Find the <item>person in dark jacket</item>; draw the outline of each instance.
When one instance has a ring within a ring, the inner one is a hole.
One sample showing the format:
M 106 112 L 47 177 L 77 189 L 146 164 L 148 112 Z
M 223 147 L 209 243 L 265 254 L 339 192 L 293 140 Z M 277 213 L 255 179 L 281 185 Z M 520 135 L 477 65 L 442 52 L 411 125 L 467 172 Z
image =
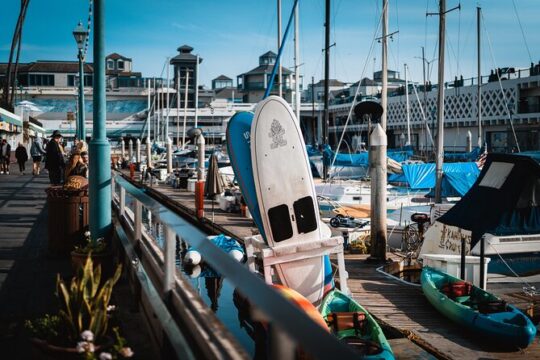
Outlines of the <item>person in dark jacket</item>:
M 29 159 L 28 154 L 26 149 L 21 142 L 20 144 L 19 142 L 18 146 L 15 151 L 15 157 L 16 157 L 21 175 L 24 175 L 25 168 L 25 164 L 28 160 Z
M 62 136 L 58 130 L 55 130 L 51 136 L 51 141 L 47 144 L 46 153 L 45 168 L 48 170 L 49 174 L 50 183 L 53 185 L 61 185 L 63 180 L 63 172 L 65 167 L 65 163 L 63 150 L 61 144 Z
M 4 138 L 0 144 L 0 174 L 9 174 L 9 169 L 11 153 L 11 145 L 7 142 L 6 138 L 5 140 Z

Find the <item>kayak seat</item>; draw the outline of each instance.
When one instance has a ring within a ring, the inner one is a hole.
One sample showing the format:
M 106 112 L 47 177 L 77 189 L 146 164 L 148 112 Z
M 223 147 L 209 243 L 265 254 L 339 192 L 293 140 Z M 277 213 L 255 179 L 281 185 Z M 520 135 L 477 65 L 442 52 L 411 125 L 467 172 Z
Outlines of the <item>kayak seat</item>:
M 497 300 L 483 301 L 478 302 L 477 307 L 479 312 L 483 314 L 489 314 L 505 312 L 507 311 L 507 305 L 506 301 L 498 299 Z
M 473 286 L 471 283 L 463 281 L 458 281 L 456 282 L 450 282 L 443 285 L 440 290 L 444 294 L 454 300 L 459 297 L 470 296 Z
M 335 333 L 345 330 L 349 330 L 354 329 L 356 334 L 365 335 L 367 331 L 367 321 L 366 314 L 362 312 L 334 312 L 327 315 L 326 321 Z

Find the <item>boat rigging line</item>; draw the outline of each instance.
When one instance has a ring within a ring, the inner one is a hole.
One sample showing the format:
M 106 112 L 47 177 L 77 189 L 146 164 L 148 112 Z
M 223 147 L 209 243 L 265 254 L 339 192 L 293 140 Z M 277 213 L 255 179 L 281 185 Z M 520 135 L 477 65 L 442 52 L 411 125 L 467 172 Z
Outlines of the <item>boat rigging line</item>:
M 516 3 L 515 5 L 515 0 L 512 0 L 513 8 L 518 21 L 518 22 L 526 49 L 527 50 L 530 62 L 532 63 L 533 61 L 530 50 L 524 31 L 517 8 Z
M 508 117 L 511 128 L 516 146 L 517 152 L 521 152 L 519 144 L 514 126 L 512 117 L 512 113 L 508 105 L 507 97 L 502 85 L 501 79 L 499 74 L 497 74 L 497 79 L 502 96 L 503 96 L 504 104 Z M 488 42 L 489 49 L 490 51 L 490 55 L 494 68 L 497 69 L 497 65 L 494 56 L 491 40 L 485 24 L 486 23 L 482 12 L 481 14 L 482 20 L 482 24 L 484 28 Z
M 348 113 L 344 128 L 341 134 L 340 139 L 337 145 L 335 153 L 330 166 L 333 166 L 335 162 L 348 125 L 354 108 L 357 102 L 357 97 L 359 93 L 361 79 L 363 79 L 366 71 L 367 66 L 372 55 L 371 55 L 374 49 L 377 39 L 380 39 L 376 36 L 382 24 L 382 19 L 384 11 L 380 15 L 373 37 L 364 65 L 357 88 L 356 89 L 351 106 Z

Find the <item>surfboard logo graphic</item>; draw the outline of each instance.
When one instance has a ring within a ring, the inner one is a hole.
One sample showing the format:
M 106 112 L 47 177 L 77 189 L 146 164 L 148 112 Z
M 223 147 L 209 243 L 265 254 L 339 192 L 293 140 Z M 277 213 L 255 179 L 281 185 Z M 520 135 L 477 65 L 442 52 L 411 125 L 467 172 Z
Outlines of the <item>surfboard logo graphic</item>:
M 283 137 L 285 133 L 285 131 L 279 121 L 275 119 L 273 119 L 270 131 L 268 135 L 272 139 L 273 143 L 270 145 L 271 149 L 275 149 L 279 147 L 280 146 L 284 146 L 288 143 L 287 142 Z

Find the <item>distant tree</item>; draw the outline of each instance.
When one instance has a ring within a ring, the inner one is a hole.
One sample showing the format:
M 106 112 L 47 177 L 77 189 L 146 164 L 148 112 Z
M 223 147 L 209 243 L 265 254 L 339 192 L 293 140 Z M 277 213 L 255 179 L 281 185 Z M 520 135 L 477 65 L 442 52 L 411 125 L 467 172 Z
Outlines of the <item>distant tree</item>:
M 16 91 L 16 83 L 22 38 L 22 32 L 26 14 L 30 0 L 21 0 L 21 6 L 16 25 L 14 31 L 11 45 L 10 52 L 5 75 L 5 79 L 3 84 L 3 90 L 0 105 L 8 110 L 13 111 L 13 105 L 14 95 Z M 15 53 L 15 63 L 13 60 Z

